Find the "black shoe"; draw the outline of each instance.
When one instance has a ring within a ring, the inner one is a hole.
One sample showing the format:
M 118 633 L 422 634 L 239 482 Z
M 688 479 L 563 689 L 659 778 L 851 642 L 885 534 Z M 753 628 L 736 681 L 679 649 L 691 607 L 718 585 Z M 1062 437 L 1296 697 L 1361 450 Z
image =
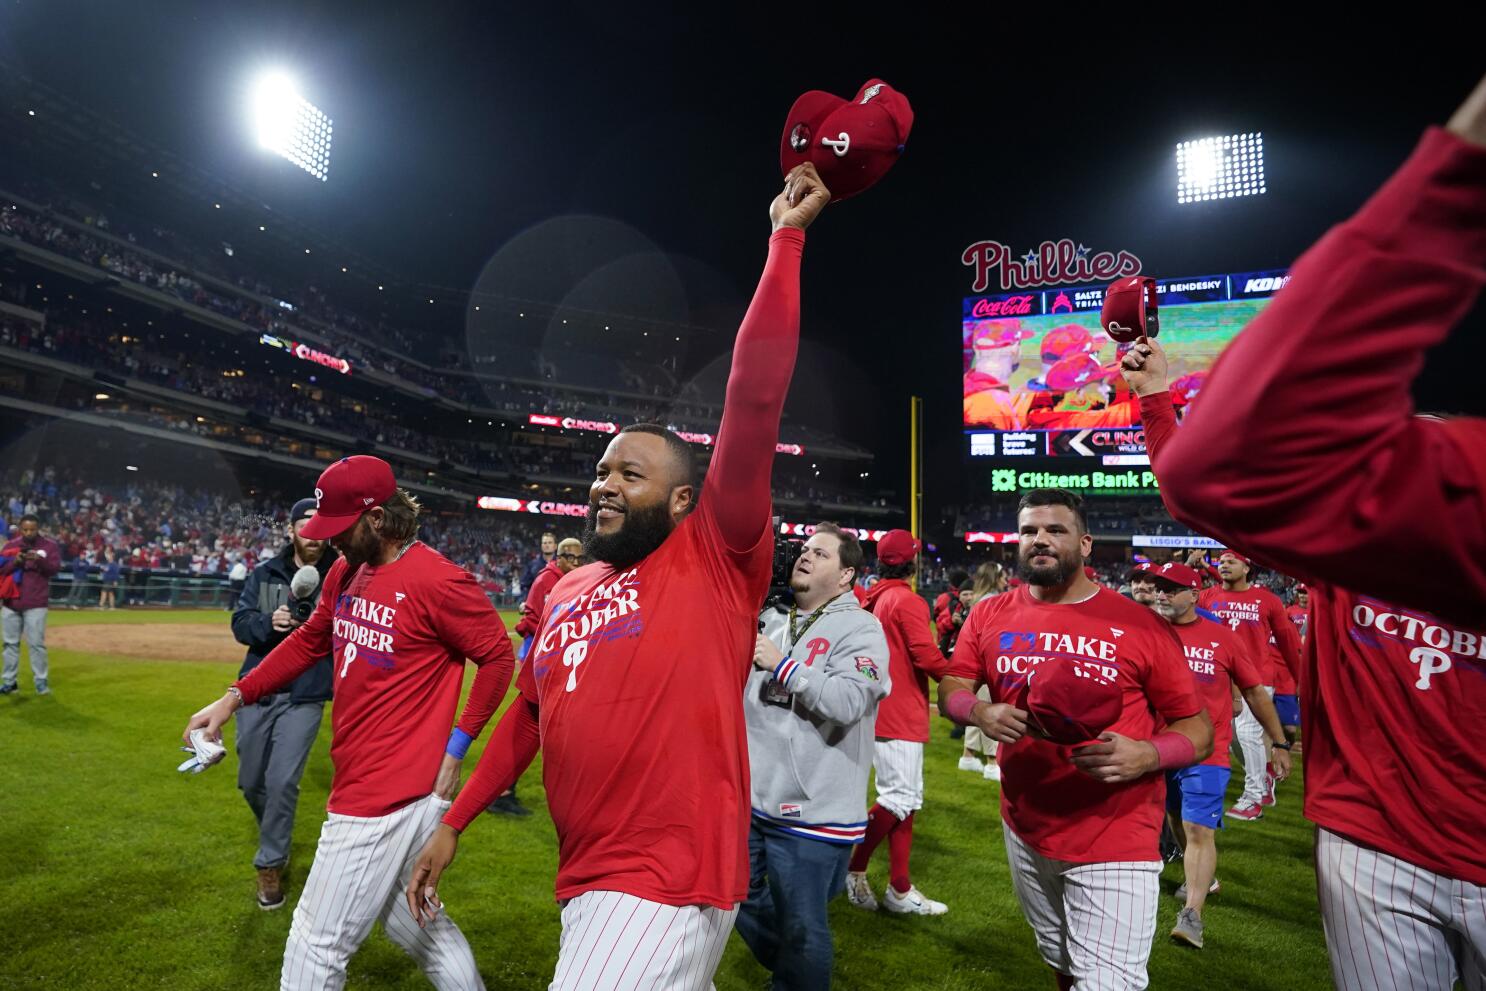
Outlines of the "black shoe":
M 531 816 L 532 812 L 520 802 L 514 794 L 499 796 L 488 808 L 487 811 L 494 814 L 521 817 Z
M 18 684 L 14 683 L 7 683 L 0 686 L 0 695 L 10 694 L 18 691 Z
M 949 733 L 949 739 L 962 739 L 965 734 L 965 727 L 956 723 Z

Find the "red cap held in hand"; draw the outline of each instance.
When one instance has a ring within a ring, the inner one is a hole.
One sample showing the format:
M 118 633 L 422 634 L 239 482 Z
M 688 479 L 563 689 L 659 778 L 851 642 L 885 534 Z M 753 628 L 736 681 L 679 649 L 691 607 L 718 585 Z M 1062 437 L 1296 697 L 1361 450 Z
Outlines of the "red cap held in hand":
M 1110 338 L 1119 343 L 1131 343 L 1142 337 L 1157 338 L 1159 331 L 1156 280 L 1150 277 L 1133 276 L 1117 281 L 1106 290 L 1101 315 L 1101 325 Z
M 315 488 L 316 512 L 304 525 L 300 535 L 307 539 L 325 540 L 338 536 L 354 524 L 364 512 L 387 501 L 396 493 L 397 485 L 389 463 L 372 456 L 358 455 L 341 459 L 330 466 L 322 473 Z
M 879 561 L 890 566 L 898 566 L 913 560 L 919 551 L 921 544 L 908 530 L 895 529 L 884 535 L 877 545 L 877 556 Z
M 851 102 L 824 91 L 809 91 L 797 99 L 788 114 L 781 142 L 780 163 L 785 176 L 798 164 L 812 161 L 835 202 L 864 192 L 884 176 L 901 155 L 913 123 L 913 113 L 906 97 L 879 79 L 869 80 Z
M 1116 681 L 1106 676 L 1098 665 L 1070 658 L 1050 658 L 1035 665 L 1028 676 L 1025 706 L 1033 723 L 1052 741 L 1061 744 L 1077 744 L 1094 740 L 1120 717 L 1123 710 L 1122 693 Z

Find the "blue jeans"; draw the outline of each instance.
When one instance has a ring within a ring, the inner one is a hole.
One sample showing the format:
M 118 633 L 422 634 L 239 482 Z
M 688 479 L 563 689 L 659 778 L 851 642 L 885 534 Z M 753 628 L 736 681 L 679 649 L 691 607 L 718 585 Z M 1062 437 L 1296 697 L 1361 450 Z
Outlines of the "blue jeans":
M 773 973 L 773 991 L 825 991 L 830 988 L 833 959 L 833 943 L 827 915 L 828 902 L 844 890 L 848 863 L 852 847 L 798 837 L 759 826 L 755 820 L 749 838 L 751 876 L 748 900 L 741 906 L 734 926 L 759 962 Z

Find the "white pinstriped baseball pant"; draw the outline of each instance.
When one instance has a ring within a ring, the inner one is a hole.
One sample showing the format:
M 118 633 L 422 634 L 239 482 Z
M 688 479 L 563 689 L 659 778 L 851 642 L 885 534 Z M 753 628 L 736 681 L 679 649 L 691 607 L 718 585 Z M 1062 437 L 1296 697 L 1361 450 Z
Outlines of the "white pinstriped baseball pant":
M 1114 862 L 1078 864 L 1046 858 L 1031 848 L 1003 821 L 1002 826 L 1015 894 L 1035 936 L 1040 955 L 1050 967 L 1075 979 L 1077 991 L 1138 991 L 1148 986 L 1147 966 L 1155 930 L 1161 862 Z
M 1340 991 L 1450 990 L 1458 978 L 1468 991 L 1486 990 L 1486 887 L 1440 875 L 1408 862 L 1362 846 L 1322 828 L 1317 835 L 1316 862 L 1320 908 L 1335 984 Z
M 314 862 L 294 912 L 281 974 L 281 991 L 337 991 L 345 985 L 347 962 L 379 920 L 389 937 L 411 955 L 438 991 L 484 991 L 469 943 L 444 910 L 421 930 L 410 914 L 404 894 L 416 856 L 452 803 L 430 795 L 386 816 L 369 818 L 330 814 L 322 828 Z
M 1244 784 L 1240 802 L 1248 801 L 1258 803 L 1268 787 L 1268 774 L 1267 769 L 1269 746 L 1267 735 L 1248 705 L 1247 700 L 1242 700 L 1241 712 L 1233 719 L 1233 746 L 1239 750 L 1243 770 Z M 1275 692 L 1272 686 L 1263 686 L 1272 700 Z
M 923 765 L 924 744 L 918 742 L 894 739 L 876 739 L 873 763 L 875 773 L 876 803 L 893 814 L 901 821 L 923 807 L 924 798 Z
M 562 928 L 558 964 L 548 991 L 708 991 L 739 908 L 722 909 L 703 905 L 672 906 L 613 891 L 588 891 L 564 902 L 561 915 Z

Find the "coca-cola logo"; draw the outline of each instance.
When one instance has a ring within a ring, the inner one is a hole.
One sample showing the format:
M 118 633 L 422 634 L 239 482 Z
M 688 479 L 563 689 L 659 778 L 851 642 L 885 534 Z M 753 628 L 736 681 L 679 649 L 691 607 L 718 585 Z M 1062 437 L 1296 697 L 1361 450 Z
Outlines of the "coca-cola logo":
M 979 241 L 968 246 L 962 254 L 962 264 L 975 269 L 972 292 L 985 292 L 990 284 L 990 272 L 1000 269 L 1000 286 L 1002 290 L 1111 281 L 1140 273 L 1143 265 L 1138 257 L 1126 250 L 1093 252 L 1085 246 L 1065 238 L 1055 241 L 1046 240 L 1021 256 L 1014 256 L 1009 246 L 993 241 Z
M 1032 305 L 1034 297 L 1030 295 L 1017 295 L 1003 300 L 979 299 L 972 305 L 972 316 L 978 319 L 1033 315 Z

